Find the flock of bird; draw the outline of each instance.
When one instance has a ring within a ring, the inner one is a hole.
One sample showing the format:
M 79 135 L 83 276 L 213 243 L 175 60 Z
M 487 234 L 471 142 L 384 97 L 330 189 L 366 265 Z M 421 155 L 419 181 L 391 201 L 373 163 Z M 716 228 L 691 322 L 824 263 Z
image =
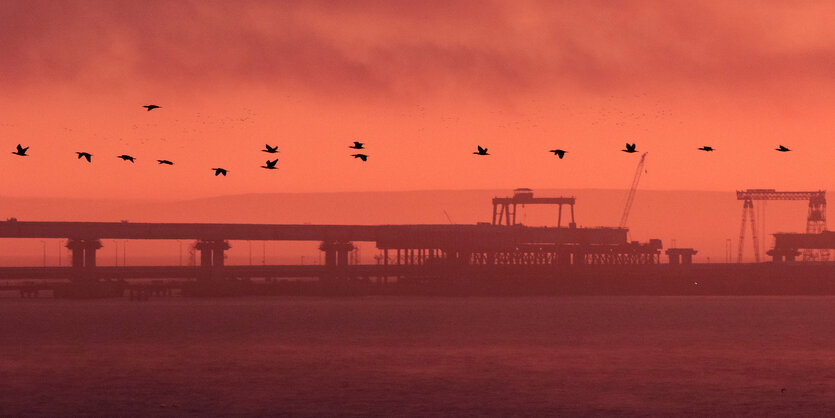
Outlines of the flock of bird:
M 13 154 L 24 157 L 29 156 L 27 152 L 29 148 L 18 144 Z M 277 164 L 278 158 L 271 160 L 267 160 L 261 168 L 272 170 L 278 169 Z M 628 153 L 637 153 L 637 143 L 626 143 L 625 147 L 622 151 Z M 478 144 L 477 149 L 473 154 L 481 156 L 486 156 L 490 155 L 487 148 Z M 78 159 L 86 159 L 88 163 L 91 163 L 93 154 L 86 152 L 76 152 Z M 271 154 L 279 153 L 278 146 L 271 146 L 265 143 L 265 149 L 260 151 Z M 562 160 L 568 151 L 560 149 L 554 149 L 549 151 Z M 364 143 L 355 141 L 348 148 L 355 150 L 365 150 Z M 212 168 L 215 176 L 222 175 L 226 177 L 228 170 L 224 168 Z M 123 154 L 116 157 L 135 164 L 135 159 L 132 155 Z M 358 152 L 350 155 L 365 162 L 368 158 L 367 154 Z M 160 159 L 156 161 L 162 165 L 175 165 L 172 161 L 164 159 Z M 705 145 L 697 149 L 702 151 L 711 152 L 715 150 L 713 147 Z M 161 106 L 151 104 L 143 106 L 148 111 L 161 108 Z M 792 150 L 780 144 L 775 150 L 779 152 L 787 152 Z

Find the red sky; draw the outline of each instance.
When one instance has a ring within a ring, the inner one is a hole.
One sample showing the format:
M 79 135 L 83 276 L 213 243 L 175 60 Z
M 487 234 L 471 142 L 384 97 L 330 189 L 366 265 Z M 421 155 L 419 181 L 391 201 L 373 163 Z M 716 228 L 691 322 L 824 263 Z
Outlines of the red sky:
M 619 152 L 627 140 L 650 152 L 642 189 L 728 190 L 745 188 L 832 189 L 835 123 L 829 111 L 835 103 L 835 5 L 830 2 L 628 2 L 486 1 L 426 2 L 404 1 L 213 2 L 7 1 L 0 2 L 0 146 L 12 151 L 17 143 L 32 146 L 28 159 L 0 153 L 0 186 L 6 196 L 166 198 L 193 197 L 235 193 L 365 190 L 560 188 L 628 188 L 639 155 Z M 280 145 L 279 171 L 261 170 L 266 154 L 259 152 L 264 143 Z M 364 164 L 349 157 L 348 145 L 355 139 L 367 142 L 370 159 Z M 75 150 L 94 153 L 93 165 L 75 160 Z M 477 143 L 487 147 L 493 155 L 481 158 L 471 155 Z M 546 152 L 556 146 L 570 151 L 563 161 Z M 211 167 L 227 167 L 228 178 L 213 178 Z M 115 158 L 123 152 L 138 157 L 135 166 Z M 772 150 L 780 143 L 795 150 L 783 155 Z M 705 143 L 718 149 L 712 154 L 695 151 Z M 151 102 L 164 107 L 149 113 L 140 107 Z M 157 158 L 174 160 L 174 167 L 157 166 Z

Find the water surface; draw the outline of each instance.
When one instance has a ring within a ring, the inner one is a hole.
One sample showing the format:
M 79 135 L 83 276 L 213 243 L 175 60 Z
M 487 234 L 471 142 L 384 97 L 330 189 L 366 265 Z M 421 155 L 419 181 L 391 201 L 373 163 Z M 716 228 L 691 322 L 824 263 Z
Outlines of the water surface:
M 141 303 L 122 301 L 0 300 L 0 415 L 151 415 L 188 416 L 225 415 L 359 416 L 378 415 L 522 415 L 612 416 L 721 415 L 748 416 L 781 415 L 831 416 L 835 411 L 835 297 L 640 297 L 546 298 L 385 298 L 340 299 L 274 298 L 210 299 L 161 298 Z

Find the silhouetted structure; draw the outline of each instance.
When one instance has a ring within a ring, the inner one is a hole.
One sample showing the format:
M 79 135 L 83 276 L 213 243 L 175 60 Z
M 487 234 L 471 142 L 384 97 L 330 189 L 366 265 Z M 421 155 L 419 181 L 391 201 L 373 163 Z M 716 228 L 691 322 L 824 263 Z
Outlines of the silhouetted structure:
M 817 234 L 826 230 L 826 204 L 825 191 L 821 190 L 817 191 L 779 192 L 774 189 L 748 189 L 744 191 L 737 191 L 737 200 L 744 200 L 737 261 L 742 263 L 746 222 L 750 222 L 754 252 L 756 262 L 760 262 L 758 234 L 753 201 L 758 200 L 809 200 L 806 230 L 806 234 Z M 829 257 L 829 249 L 806 249 L 803 253 L 803 261 L 826 261 Z
M 338 283 L 356 277 L 430 277 L 451 280 L 464 277 L 479 277 L 496 272 L 492 266 L 504 266 L 518 273 L 543 274 L 554 268 L 587 265 L 634 265 L 659 264 L 661 240 L 651 240 L 647 243 L 627 242 L 625 228 L 577 228 L 573 216 L 574 197 L 534 198 L 531 189 L 516 189 L 513 198 L 494 198 L 494 224 L 460 225 L 292 225 L 74 222 L 23 222 L 12 219 L 0 223 L 0 238 L 67 238 L 67 247 L 72 251 L 71 268 L 0 268 L 0 279 L 65 278 L 79 284 L 136 278 L 196 278 L 204 282 L 215 282 L 236 277 L 318 277 L 328 283 Z M 101 247 L 101 239 L 195 239 L 194 249 L 201 254 L 199 266 L 190 267 L 170 266 L 97 267 L 96 252 Z M 229 240 L 319 241 L 326 260 L 324 266 L 225 266 L 224 253 L 230 248 Z M 515 222 L 515 206 L 520 204 L 552 204 L 560 207 L 556 227 L 530 227 Z M 349 255 L 360 241 L 373 242 L 381 252 L 377 265 L 351 265 Z M 571 206 L 571 221 L 568 228 L 561 226 L 562 205 Z
M 693 260 L 693 256 L 698 252 L 691 248 L 670 248 L 665 251 L 665 255 L 668 255 L 669 264 L 682 264 L 687 265 L 692 264 Z
M 627 197 L 626 202 L 619 225 L 619 227 L 624 228 L 626 227 L 627 220 L 630 213 L 631 209 L 639 183 L 641 176 L 644 171 L 644 169 L 647 153 L 645 152 L 641 157 L 637 166 Z M 632 149 L 634 153 L 634 143 Z
M 802 250 L 804 255 L 808 251 L 820 251 L 828 254 L 830 250 L 835 249 L 835 232 L 829 231 L 822 231 L 811 233 L 777 233 L 773 234 L 775 238 L 775 247 L 766 254 L 771 255 L 774 262 L 794 262 L 796 257 L 800 255 Z M 809 260 L 804 257 L 804 261 L 811 261 Z M 819 261 L 827 261 L 825 260 L 816 260 Z
M 514 190 L 514 197 L 504 198 L 497 197 L 492 199 L 493 208 L 492 225 L 517 225 L 516 213 L 518 205 L 558 205 L 557 228 L 561 228 L 562 213 L 563 205 L 568 205 L 570 208 L 570 222 L 568 226 L 572 228 L 576 227 L 574 212 L 575 197 L 554 197 L 538 198 L 534 197 L 532 189 L 527 188 L 518 188 Z

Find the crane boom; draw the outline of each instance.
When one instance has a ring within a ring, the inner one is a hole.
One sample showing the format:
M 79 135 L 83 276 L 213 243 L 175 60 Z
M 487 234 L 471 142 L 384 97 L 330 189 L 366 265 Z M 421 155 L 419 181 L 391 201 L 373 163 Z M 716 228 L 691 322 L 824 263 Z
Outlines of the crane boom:
M 631 187 L 628 194 L 625 207 L 620 221 L 619 227 L 624 228 L 626 224 L 631 208 L 639 182 L 640 178 L 644 168 L 645 160 L 648 153 L 644 153 L 641 157 L 636 170 Z

